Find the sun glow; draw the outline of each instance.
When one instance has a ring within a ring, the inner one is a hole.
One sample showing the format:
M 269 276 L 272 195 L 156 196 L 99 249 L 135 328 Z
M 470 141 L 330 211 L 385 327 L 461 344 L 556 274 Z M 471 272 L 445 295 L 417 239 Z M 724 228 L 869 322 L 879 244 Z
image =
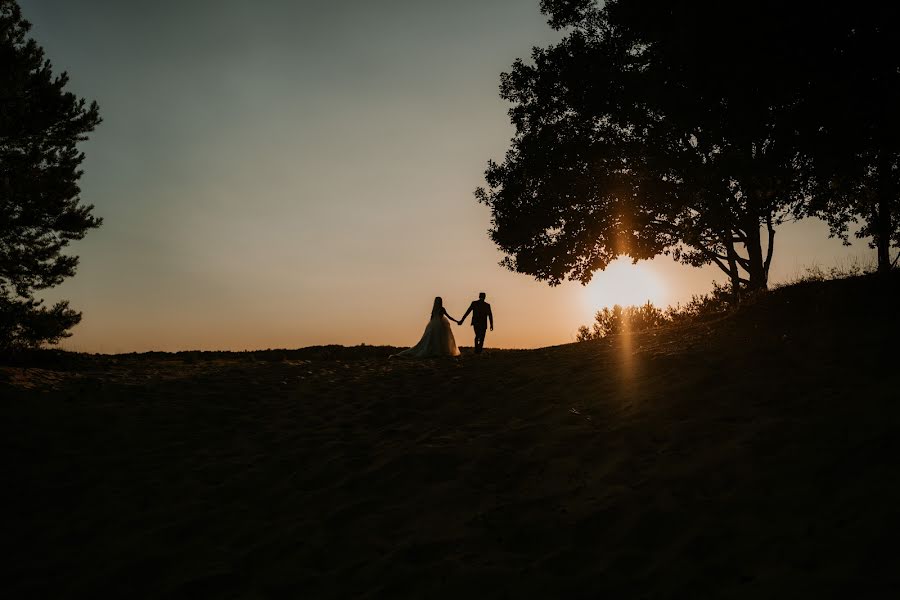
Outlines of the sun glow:
M 605 271 L 598 271 L 586 288 L 586 301 L 592 311 L 618 304 L 624 306 L 645 304 L 648 300 L 660 308 L 667 303 L 667 290 L 662 280 L 647 263 L 632 264 L 628 258 L 620 258 L 609 265 Z

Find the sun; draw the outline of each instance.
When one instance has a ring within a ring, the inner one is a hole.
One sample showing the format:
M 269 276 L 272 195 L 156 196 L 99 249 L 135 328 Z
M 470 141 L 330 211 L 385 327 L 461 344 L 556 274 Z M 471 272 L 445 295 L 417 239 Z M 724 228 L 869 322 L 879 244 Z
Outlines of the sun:
M 666 303 L 667 291 L 662 280 L 647 263 L 632 264 L 629 258 L 620 258 L 610 264 L 606 270 L 596 272 L 592 280 L 585 289 L 586 301 L 592 310 L 597 310 L 617 304 L 624 306 L 644 304 L 649 301 L 660 308 Z

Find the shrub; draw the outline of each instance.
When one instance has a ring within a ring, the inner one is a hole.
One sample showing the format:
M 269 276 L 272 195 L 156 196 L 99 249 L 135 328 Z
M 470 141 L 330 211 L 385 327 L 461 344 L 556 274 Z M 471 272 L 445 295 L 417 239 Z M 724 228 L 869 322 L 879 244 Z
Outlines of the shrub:
M 663 310 L 648 302 L 644 305 L 623 307 L 615 304 L 612 308 L 605 307 L 595 314 L 594 322 L 590 327 L 583 325 L 577 330 L 576 341 L 583 341 L 599 339 L 624 332 L 639 332 L 670 324 L 701 320 L 725 313 L 732 308 L 734 301 L 729 287 L 713 282 L 713 290 L 706 294 L 694 295 L 689 302 L 683 305 L 670 306 Z

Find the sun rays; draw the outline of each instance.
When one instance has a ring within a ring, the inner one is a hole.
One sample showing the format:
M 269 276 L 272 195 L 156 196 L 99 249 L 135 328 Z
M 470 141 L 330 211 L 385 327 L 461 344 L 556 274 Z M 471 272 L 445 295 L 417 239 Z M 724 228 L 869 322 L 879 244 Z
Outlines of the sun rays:
M 620 258 L 609 265 L 605 271 L 597 272 L 586 288 L 585 301 L 592 311 L 618 304 L 622 306 L 641 305 L 649 301 L 658 306 L 664 305 L 669 294 L 664 282 L 648 263 L 632 264 L 629 259 Z

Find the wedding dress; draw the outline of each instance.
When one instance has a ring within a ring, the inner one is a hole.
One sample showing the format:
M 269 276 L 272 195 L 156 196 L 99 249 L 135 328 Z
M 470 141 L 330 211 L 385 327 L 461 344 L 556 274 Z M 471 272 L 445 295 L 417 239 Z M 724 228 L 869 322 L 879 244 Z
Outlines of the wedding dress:
M 459 356 L 460 352 L 456 344 L 448 318 L 445 310 L 441 309 L 440 312 L 434 313 L 426 327 L 422 337 L 416 345 L 397 354 L 396 356 L 420 358 L 442 356 Z

